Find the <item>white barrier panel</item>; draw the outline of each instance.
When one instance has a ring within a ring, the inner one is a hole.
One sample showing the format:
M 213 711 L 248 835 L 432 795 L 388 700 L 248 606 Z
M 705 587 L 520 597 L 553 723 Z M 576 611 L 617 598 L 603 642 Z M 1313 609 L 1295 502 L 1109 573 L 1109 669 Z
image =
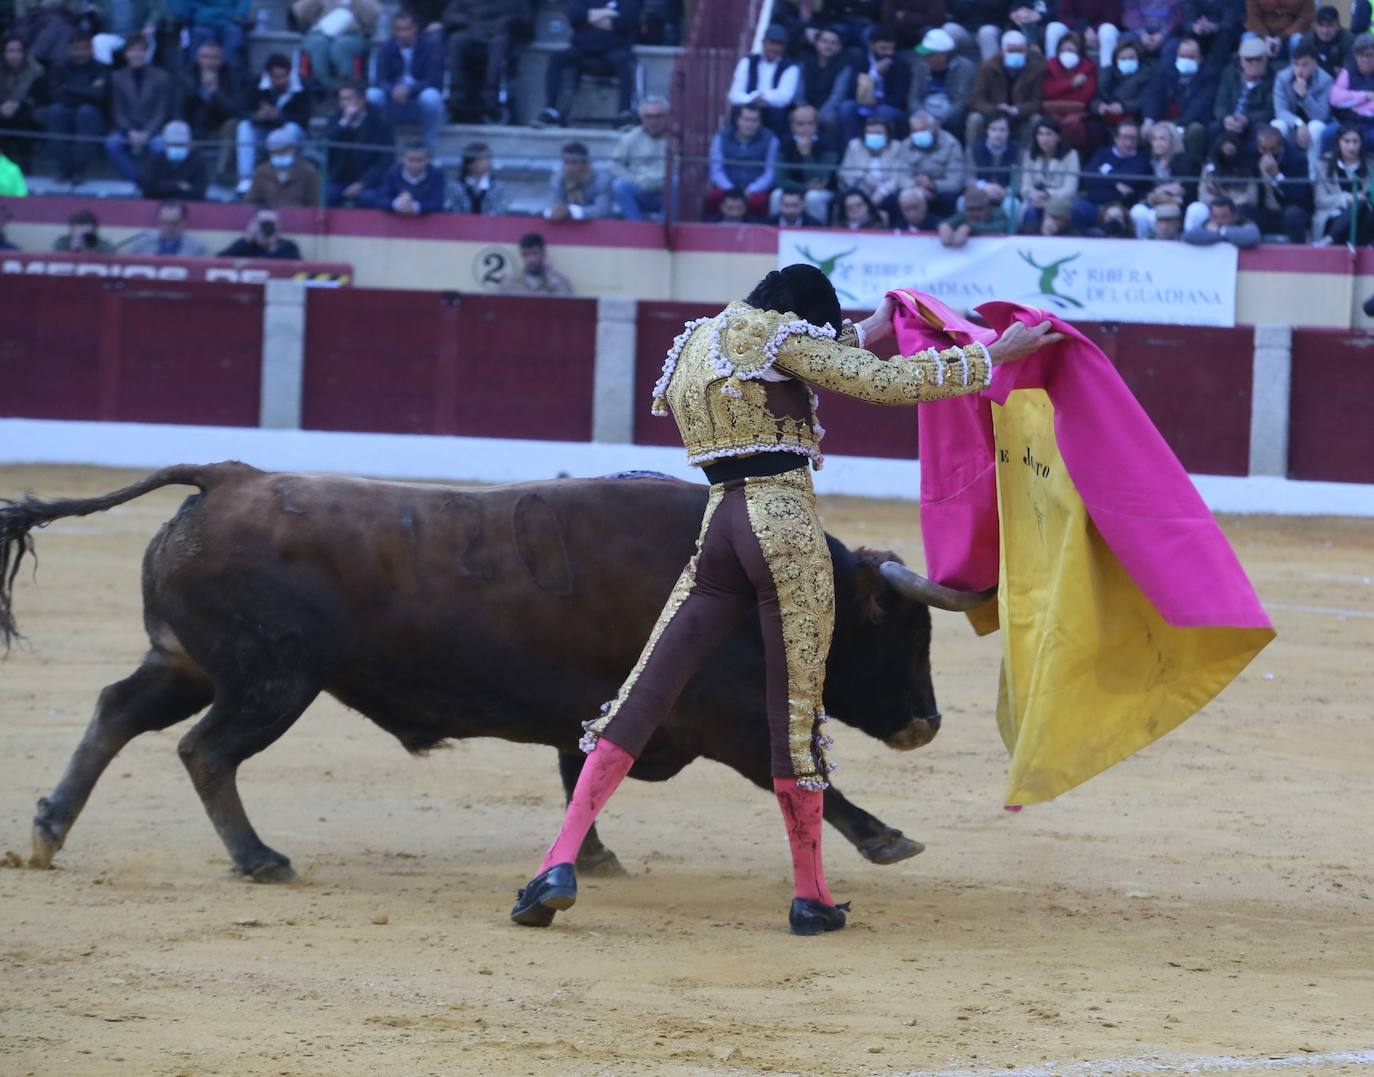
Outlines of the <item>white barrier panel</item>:
M 682 449 L 650 446 L 411 435 L 16 419 L 0 419 L 0 464 L 60 464 L 152 469 L 174 463 L 236 459 L 269 470 L 316 470 L 387 477 L 499 483 L 538 480 L 563 475 L 585 477 L 635 470 L 657 471 L 693 481 L 703 481 L 700 471 L 685 464 Z M 1244 514 L 1374 516 L 1374 485 L 1298 481 L 1267 477 L 1192 476 L 1200 492 L 1212 511 Z M 830 455 L 815 479 L 819 493 L 916 500 L 919 493 L 919 462 Z M 0 498 L 23 491 L 0 490 Z
M 935 236 L 897 236 L 878 232 L 827 232 L 782 230 L 778 239 L 778 267 L 800 262 L 815 264 L 829 276 L 846 308 L 873 309 L 889 289 L 909 287 L 938 297 L 957 310 L 966 311 L 986 301 L 1008 300 L 1051 311 L 1070 320 L 1225 326 L 1235 326 L 1238 251 L 1227 242 L 1202 248 L 1178 243 L 1009 236 L 972 239 L 962 248 L 945 248 Z

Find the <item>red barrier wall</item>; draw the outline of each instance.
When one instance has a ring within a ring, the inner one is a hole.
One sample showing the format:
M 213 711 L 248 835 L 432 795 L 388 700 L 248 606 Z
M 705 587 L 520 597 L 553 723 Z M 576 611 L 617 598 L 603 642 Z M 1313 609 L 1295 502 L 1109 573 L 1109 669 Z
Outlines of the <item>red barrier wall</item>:
M 1289 477 L 1297 479 L 1374 483 L 1374 422 L 1369 414 L 1374 395 L 1374 335 L 1337 330 L 1294 330 L 1292 337 L 1292 370 L 1290 412 Z
M 304 428 L 590 441 L 597 310 L 595 300 L 551 299 L 354 288 L 346 290 L 313 289 L 308 293 L 303 414 Z
M 150 283 L 7 276 L 0 283 L 0 415 L 37 418 L 86 419 L 236 426 L 258 425 L 263 301 L 261 287 L 220 284 Z

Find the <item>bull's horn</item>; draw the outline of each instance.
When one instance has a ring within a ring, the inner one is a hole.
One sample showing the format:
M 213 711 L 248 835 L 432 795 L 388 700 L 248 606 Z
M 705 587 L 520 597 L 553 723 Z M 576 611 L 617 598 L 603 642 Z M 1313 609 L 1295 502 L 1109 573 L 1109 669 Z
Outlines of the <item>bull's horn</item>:
M 997 591 L 996 587 L 983 591 L 969 591 L 957 590 L 940 585 L 918 574 L 897 561 L 886 561 L 879 565 L 879 572 L 889 585 L 902 597 L 944 610 L 962 612 L 976 608 L 995 597 Z

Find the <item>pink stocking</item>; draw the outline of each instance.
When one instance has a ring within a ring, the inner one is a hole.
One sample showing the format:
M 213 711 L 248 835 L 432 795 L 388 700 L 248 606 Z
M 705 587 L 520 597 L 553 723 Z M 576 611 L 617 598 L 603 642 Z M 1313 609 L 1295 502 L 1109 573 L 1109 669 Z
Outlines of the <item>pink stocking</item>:
M 775 778 L 773 784 L 787 830 L 794 870 L 794 892 L 796 897 L 821 902 L 828 905 L 834 904 L 825 882 L 822 857 L 822 826 L 823 792 L 799 788 L 795 778 Z
M 575 862 L 581 846 L 599 813 L 634 763 L 634 757 L 602 736 L 586 757 L 558 835 L 539 868 L 539 873 L 556 864 Z

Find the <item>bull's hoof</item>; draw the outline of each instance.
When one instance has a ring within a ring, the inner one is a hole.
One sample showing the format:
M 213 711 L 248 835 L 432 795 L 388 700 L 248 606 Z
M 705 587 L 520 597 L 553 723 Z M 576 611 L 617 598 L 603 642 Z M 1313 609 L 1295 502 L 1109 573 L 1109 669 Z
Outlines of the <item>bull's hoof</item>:
M 236 868 L 235 871 L 246 880 L 259 883 L 288 884 L 298 882 L 298 877 L 287 858 L 283 857 L 278 860 L 267 861 L 251 868 Z
M 589 877 L 624 877 L 629 875 L 613 851 L 604 847 L 591 853 L 581 853 L 576 862 L 575 869 L 578 874 Z
M 870 862 L 882 865 L 893 864 L 914 857 L 925 850 L 924 844 L 909 838 L 894 828 L 857 843 L 857 850 Z
M 42 869 L 50 868 L 53 859 L 62 846 L 63 838 L 50 822 L 51 814 L 51 805 L 45 797 L 38 801 L 36 816 L 34 815 L 31 841 L 32 851 L 29 863 L 30 867 Z

